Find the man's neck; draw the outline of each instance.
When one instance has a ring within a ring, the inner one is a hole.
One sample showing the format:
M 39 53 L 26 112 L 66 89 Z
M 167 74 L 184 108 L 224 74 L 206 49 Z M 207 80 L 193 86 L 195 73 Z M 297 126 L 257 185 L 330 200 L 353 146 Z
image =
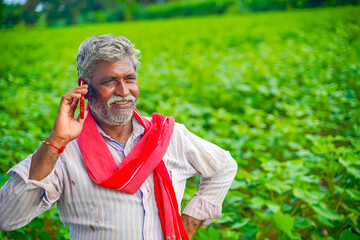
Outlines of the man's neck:
M 112 138 L 113 139 L 117 141 L 124 147 L 125 147 L 127 141 L 131 134 L 133 130 L 132 121 L 132 119 L 131 119 L 126 123 L 123 125 L 109 125 L 104 122 L 100 120 L 95 116 L 94 115 L 94 119 L 95 119 L 97 123 L 104 132 L 106 134 Z

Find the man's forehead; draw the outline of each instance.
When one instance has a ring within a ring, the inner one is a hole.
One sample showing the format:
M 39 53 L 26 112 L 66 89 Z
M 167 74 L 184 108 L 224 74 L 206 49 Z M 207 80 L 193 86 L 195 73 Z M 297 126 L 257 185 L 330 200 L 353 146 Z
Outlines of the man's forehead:
M 94 75 L 109 75 L 109 76 L 121 74 L 122 75 L 128 75 L 132 74 L 136 75 L 136 71 L 134 66 L 130 59 L 126 57 L 122 58 L 123 59 L 113 61 L 107 60 L 102 60 L 98 62 L 95 66 L 94 73 Z
M 112 60 L 106 60 L 108 59 L 101 60 L 96 63 L 95 68 L 99 67 L 120 68 L 127 68 L 135 70 L 134 64 L 132 62 L 129 58 L 130 57 L 123 57 L 122 59 Z

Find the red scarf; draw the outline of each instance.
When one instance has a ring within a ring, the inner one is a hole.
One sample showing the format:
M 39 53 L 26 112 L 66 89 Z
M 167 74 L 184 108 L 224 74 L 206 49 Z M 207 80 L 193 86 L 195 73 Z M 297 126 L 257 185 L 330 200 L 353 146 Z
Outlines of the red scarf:
M 92 115 L 88 114 L 81 133 L 78 138 L 79 147 L 88 172 L 90 176 L 95 183 L 105 187 L 133 194 L 137 192 L 140 187 L 150 174 L 154 173 L 155 194 L 161 222 L 164 234 L 166 240 L 173 240 L 188 239 L 188 237 L 179 214 L 177 202 L 175 194 L 171 180 L 165 165 L 162 159 L 168 147 L 172 134 L 174 126 L 174 119 L 153 113 L 151 121 L 142 117 L 136 108 L 133 113 L 135 117 L 145 129 L 145 133 L 141 140 L 137 143 L 133 149 L 125 158 L 118 167 L 105 141 L 97 128 L 96 123 Z M 86 110 L 90 111 L 88 105 Z

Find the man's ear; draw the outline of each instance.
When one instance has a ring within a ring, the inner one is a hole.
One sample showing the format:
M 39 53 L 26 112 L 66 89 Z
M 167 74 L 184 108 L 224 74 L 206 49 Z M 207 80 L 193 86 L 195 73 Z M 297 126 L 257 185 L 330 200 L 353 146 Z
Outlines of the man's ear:
M 78 85 L 81 86 L 85 84 L 87 84 L 87 82 L 85 81 L 86 80 L 80 77 L 78 79 Z M 85 99 L 88 99 L 87 94 L 84 95 Z
M 84 78 L 80 77 L 78 79 L 78 86 L 82 86 L 81 85 L 87 84 Z

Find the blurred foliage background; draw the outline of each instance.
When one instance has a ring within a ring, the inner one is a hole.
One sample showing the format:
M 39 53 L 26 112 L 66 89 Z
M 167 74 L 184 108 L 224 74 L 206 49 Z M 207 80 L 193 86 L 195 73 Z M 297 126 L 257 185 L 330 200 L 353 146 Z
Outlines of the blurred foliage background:
M 76 7 L 65 1 L 63 6 L 56 1 L 29 1 L 18 6 L 3 2 L 1 6 L 0 59 L 0 129 L 0 187 L 10 178 L 5 173 L 12 166 L 34 151 L 51 130 L 61 96 L 78 84 L 75 59 L 79 44 L 90 36 L 109 33 L 127 36 L 142 52 L 141 67 L 138 71 L 140 90 L 138 108 L 145 116 L 155 112 L 172 116 L 199 136 L 229 150 L 238 163 L 239 171 L 223 206 L 223 216 L 207 228 L 200 228 L 194 240 L 223 239 L 360 239 L 360 17 L 360 6 L 355 6 L 308 9 L 293 9 L 353 4 L 357 1 L 300 1 L 261 0 L 225 1 L 175 1 L 159 3 L 148 1 L 107 2 L 106 6 L 94 1 L 78 1 Z M 69 239 L 68 230 L 60 221 L 57 209 L 53 208 L 19 230 L 0 233 L 0 239 Z M 183 202 L 184 207 L 196 190 L 200 178 L 196 177 L 189 181 Z M 144 18 L 159 18 L 194 15 L 205 15 L 209 13 L 213 15 L 150 20 L 138 20 Z M 123 19 L 139 19 L 135 21 L 113 22 Z M 287 11 L 255 12 L 274 9 Z M 75 23 L 80 25 L 57 27 Z M 112 10 L 116 17 L 110 18 Z
M 117 21 L 161 18 L 228 13 L 243 13 L 274 10 L 286 10 L 304 8 L 312 8 L 359 4 L 360 0 L 108 0 L 104 1 L 100 0 L 2 0 L 0 3 L 0 24 L 4 28 L 11 28 L 15 27 L 20 28 L 26 26 L 63 26 L 67 25 Z

